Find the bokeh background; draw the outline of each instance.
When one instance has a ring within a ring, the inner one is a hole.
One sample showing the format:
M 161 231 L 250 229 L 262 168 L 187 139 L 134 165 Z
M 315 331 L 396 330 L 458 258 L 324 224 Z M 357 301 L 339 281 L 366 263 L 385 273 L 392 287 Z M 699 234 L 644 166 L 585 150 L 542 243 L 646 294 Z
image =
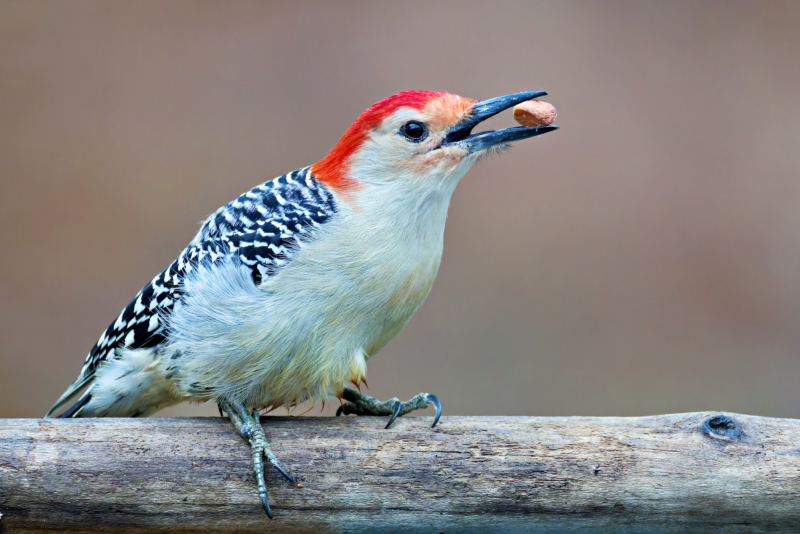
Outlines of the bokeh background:
M 714 409 L 783 417 L 800 416 L 800 2 L 567 2 L 414 2 L 135 2 L 6 0 L 0 8 L 0 417 L 40 417 L 75 378 L 90 347 L 136 292 L 175 258 L 208 213 L 258 183 L 321 159 L 363 108 L 404 88 L 445 90 L 478 99 L 525 90 L 548 90 L 562 130 L 517 145 L 510 153 L 478 164 L 458 187 L 451 205 L 441 269 L 431 295 L 402 334 L 369 364 L 370 394 L 385 398 L 433 391 L 443 399 L 446 414 L 637 415 Z M 216 414 L 214 406 L 181 405 L 158 415 Z M 508 113 L 491 121 L 491 128 L 514 124 Z

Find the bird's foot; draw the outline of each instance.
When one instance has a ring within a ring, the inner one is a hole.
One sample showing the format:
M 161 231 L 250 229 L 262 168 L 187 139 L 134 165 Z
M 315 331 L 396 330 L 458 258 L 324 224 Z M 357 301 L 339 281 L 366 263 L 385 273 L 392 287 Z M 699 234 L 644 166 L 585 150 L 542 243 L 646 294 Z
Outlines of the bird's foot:
M 295 479 L 287 473 L 275 456 L 272 451 L 259 420 L 260 416 L 257 410 L 250 411 L 241 404 L 234 404 L 219 400 L 218 405 L 221 411 L 227 412 L 238 433 L 251 444 L 254 469 L 258 486 L 258 492 L 267 515 L 271 520 L 273 516 L 268 503 L 264 472 L 263 458 L 266 457 L 270 464 L 275 467 L 288 481 L 295 483 Z
M 344 387 L 342 391 L 342 397 L 345 401 L 337 411 L 336 415 L 390 415 L 391 417 L 385 428 L 389 428 L 398 416 L 404 415 L 414 410 L 426 408 L 432 404 L 436 409 L 435 419 L 431 427 L 436 425 L 441 415 L 442 407 L 440 400 L 434 395 L 422 392 L 406 402 L 402 402 L 395 398 L 382 402 L 377 399 L 363 394 L 350 388 Z

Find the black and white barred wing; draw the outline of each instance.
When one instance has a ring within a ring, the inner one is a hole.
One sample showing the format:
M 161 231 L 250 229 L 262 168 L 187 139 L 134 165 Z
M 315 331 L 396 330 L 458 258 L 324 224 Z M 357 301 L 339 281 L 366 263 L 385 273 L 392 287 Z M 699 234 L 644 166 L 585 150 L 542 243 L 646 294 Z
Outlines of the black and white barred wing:
M 190 246 L 192 250 L 185 258 L 191 262 L 203 261 L 208 255 L 217 260 L 219 254 L 238 254 L 242 262 L 253 271 L 254 280 L 258 283 L 277 272 L 280 267 L 289 261 L 300 240 L 313 234 L 314 229 L 327 221 L 336 211 L 334 200 L 327 188 L 314 178 L 305 168 L 262 184 L 247 192 L 209 216 Z
M 325 223 L 336 211 L 334 200 L 330 192 L 308 172 L 307 167 L 257 186 L 216 211 L 205 220 L 197 235 L 171 266 L 157 276 L 123 309 L 118 317 L 105 331 L 90 352 L 79 377 L 48 412 L 47 417 L 66 404 L 91 382 L 99 365 L 106 360 L 120 357 L 120 349 L 158 348 L 167 342 L 169 320 L 176 303 L 180 303 L 184 295 L 183 278 L 201 264 L 214 264 L 235 255 L 250 270 L 255 284 L 275 275 L 281 267 L 290 261 L 301 240 L 313 234 L 314 229 Z M 69 416 L 80 408 L 80 401 L 63 415 Z

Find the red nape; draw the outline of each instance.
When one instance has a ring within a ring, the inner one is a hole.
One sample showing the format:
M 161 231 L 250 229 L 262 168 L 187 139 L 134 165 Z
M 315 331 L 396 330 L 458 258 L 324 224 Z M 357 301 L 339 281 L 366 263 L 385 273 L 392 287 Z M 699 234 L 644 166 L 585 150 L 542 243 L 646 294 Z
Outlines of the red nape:
M 311 167 L 311 172 L 320 180 L 330 187 L 340 191 L 348 191 L 357 187 L 357 183 L 348 176 L 348 170 L 349 158 L 361 145 L 367 137 L 370 130 L 378 125 L 387 117 L 402 107 L 409 107 L 420 110 L 432 99 L 444 95 L 444 92 L 424 91 L 403 91 L 378 102 L 362 113 L 353 123 L 326 157 Z

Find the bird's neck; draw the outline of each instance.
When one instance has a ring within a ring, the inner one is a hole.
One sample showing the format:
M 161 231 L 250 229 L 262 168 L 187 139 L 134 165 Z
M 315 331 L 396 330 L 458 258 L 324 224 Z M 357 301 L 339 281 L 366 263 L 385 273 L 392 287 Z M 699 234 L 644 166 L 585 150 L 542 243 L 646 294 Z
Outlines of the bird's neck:
M 428 243 L 441 245 L 450 200 L 459 181 L 471 166 L 472 161 L 458 167 L 419 176 L 403 170 L 394 174 L 384 169 L 371 167 L 367 165 L 354 170 L 354 175 L 358 176 L 361 186 L 349 194 L 343 197 L 343 201 L 356 219 L 360 219 L 365 229 L 379 233 L 398 240 L 407 240 L 419 244 Z

